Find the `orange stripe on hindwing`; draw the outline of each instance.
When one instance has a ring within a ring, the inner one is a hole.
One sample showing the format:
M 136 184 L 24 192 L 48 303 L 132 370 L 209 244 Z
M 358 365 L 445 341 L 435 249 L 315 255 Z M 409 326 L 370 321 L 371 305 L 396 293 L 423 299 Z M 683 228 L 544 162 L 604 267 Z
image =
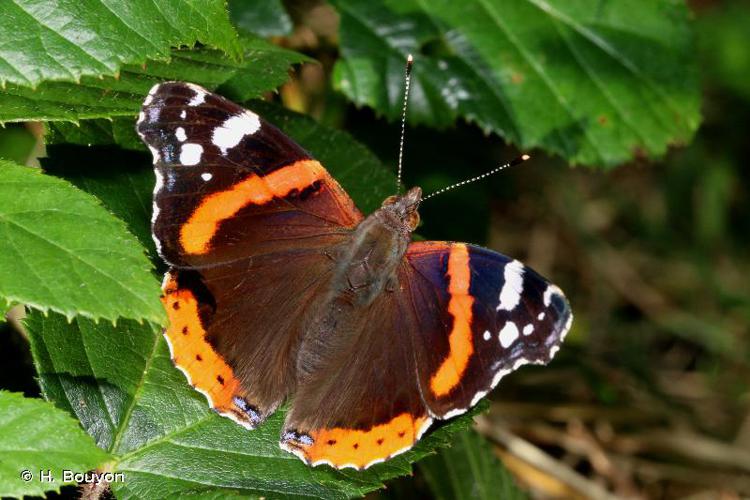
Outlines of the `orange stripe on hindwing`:
M 282 438 L 281 447 L 299 456 L 313 466 L 326 463 L 337 468 L 351 467 L 361 469 L 386 460 L 411 448 L 433 421 L 428 416 L 415 416 L 405 412 L 384 423 L 364 430 L 341 428 L 322 429 L 309 432 L 309 437 L 307 441 L 298 437 L 286 439 Z
M 268 174 L 262 177 L 254 174 L 226 190 L 214 193 L 206 197 L 195 210 L 189 220 L 182 227 L 180 233 L 180 242 L 183 249 L 189 254 L 204 254 L 209 251 L 211 240 L 217 232 L 221 222 L 235 215 L 243 208 L 249 205 L 261 205 L 269 202 L 275 197 L 284 197 L 294 190 L 302 191 L 328 175 L 320 163 L 314 160 L 300 160 Z
M 448 290 L 450 295 L 448 311 L 453 318 L 453 325 L 448 339 L 450 351 L 430 380 L 430 388 L 433 394 L 438 397 L 445 396 L 460 383 L 474 349 L 471 329 L 473 298 L 469 293 L 470 281 L 469 255 L 467 246 L 463 244 L 452 244 L 449 253 L 447 275 L 449 282 Z
M 234 374 L 232 369 L 213 349 L 205 338 L 205 331 L 199 313 L 197 300 L 193 292 L 186 288 L 180 288 L 174 277 L 171 273 L 164 282 L 162 302 L 168 315 L 169 324 L 164 333 L 169 345 L 173 362 L 186 376 L 192 385 L 206 396 L 211 407 L 221 414 L 246 427 L 252 428 L 258 423 L 259 415 L 241 411 L 236 402 L 236 397 L 247 403 L 246 396 Z

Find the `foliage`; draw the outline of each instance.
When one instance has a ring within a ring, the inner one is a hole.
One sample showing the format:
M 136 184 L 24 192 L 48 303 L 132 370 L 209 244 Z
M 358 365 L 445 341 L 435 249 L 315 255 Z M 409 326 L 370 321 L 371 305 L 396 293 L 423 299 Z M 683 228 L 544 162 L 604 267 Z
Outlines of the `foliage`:
M 429 485 L 434 497 L 439 500 L 455 499 L 460 500 L 467 499 L 488 500 L 500 498 L 507 500 L 522 500 L 526 497 L 515 485 L 509 473 L 505 470 L 487 442 L 473 430 L 454 434 L 452 446 L 441 453 L 427 458 L 419 463 L 419 468 Z
M 286 35 L 290 34 L 293 28 L 291 19 L 285 10 L 281 0 L 269 0 L 262 2 L 258 2 L 250 0 L 230 0 L 228 4 L 231 19 L 238 28 L 255 34 L 261 36 Z
M 370 212 L 395 189 L 394 165 L 406 54 L 416 55 L 409 116 L 406 178 L 430 190 L 481 172 L 511 154 L 491 133 L 520 149 L 539 149 L 537 163 L 424 205 L 421 233 L 433 239 L 465 239 L 524 256 L 545 273 L 552 267 L 573 300 L 577 323 L 560 361 L 546 371 L 530 368 L 502 383 L 502 398 L 543 399 L 544 408 L 576 399 L 591 405 L 628 405 L 622 378 L 679 414 L 681 425 L 720 437 L 731 433 L 711 419 L 698 419 L 648 367 L 670 366 L 689 345 L 701 376 L 712 372 L 719 387 L 741 393 L 747 385 L 718 372 L 723 361 L 742 373 L 749 352 L 737 326 L 748 316 L 748 295 L 733 288 L 731 276 L 747 268 L 734 262 L 736 240 L 726 235 L 743 232 L 748 220 L 736 216 L 738 171 L 728 154 L 714 160 L 710 141 L 702 140 L 658 173 L 623 167 L 613 176 L 561 168 L 563 163 L 606 167 L 663 156 L 670 146 L 688 144 L 700 123 L 700 98 L 693 24 L 684 2 L 518 0 L 333 2 L 333 9 L 248 0 L 205 0 L 115 3 L 92 0 L 84 10 L 73 4 L 19 0 L 0 7 L 0 27 L 8 38 L 0 50 L 0 124 L 0 197 L 0 299 L 29 311 L 19 331 L 28 338 L 43 402 L 0 391 L 0 495 L 38 495 L 62 485 L 18 481 L 19 468 L 99 469 L 125 473 L 125 481 L 109 485 L 116 498 L 301 496 L 336 498 L 359 496 L 388 484 L 403 497 L 424 494 L 424 481 L 436 497 L 490 498 L 522 496 L 481 435 L 466 430 L 471 414 L 430 432 L 415 449 L 363 473 L 309 467 L 277 446 L 284 409 L 252 433 L 213 413 L 172 364 L 161 331 L 163 321 L 157 276 L 163 269 L 150 235 L 152 176 L 151 157 L 132 129 L 144 96 L 155 82 L 176 79 L 197 82 L 257 111 L 318 157 L 364 210 Z M 707 15 L 697 26 L 706 35 L 712 22 L 722 26 L 721 32 L 701 37 L 698 48 L 717 54 L 708 67 L 721 86 L 746 99 L 746 81 L 740 75 L 748 60 L 740 34 L 749 10 L 735 5 L 731 15 Z M 696 291 L 677 295 L 691 264 L 717 297 L 700 302 Z M 643 361 L 642 351 L 675 344 L 681 351 Z M 549 373 L 557 385 L 547 393 L 542 380 L 529 392 L 523 381 Z M 641 265 L 649 276 L 664 274 L 658 293 L 637 277 Z M 0 325 L 0 352 L 18 352 L 5 346 L 17 322 Z M 715 110 L 709 107 L 706 118 L 720 140 L 735 137 L 718 127 Z M 278 102 L 304 108 L 320 121 L 284 109 Z M 717 244 L 726 251 L 724 268 L 713 264 Z M 513 405 L 505 417 L 523 433 L 525 422 L 513 420 Z M 392 480 L 411 473 L 416 460 L 418 480 Z M 322 31 L 339 16 L 338 33 Z M 290 69 L 309 62 L 288 84 Z M 526 437 L 534 435 L 550 428 L 534 424 Z M 674 216 L 684 211 L 691 214 L 690 224 Z M 628 261 L 625 248 L 638 253 L 638 260 Z M 627 191 L 636 183 L 644 197 Z M 607 477 L 615 489 L 626 483 Z
M 692 41 L 685 5 L 680 2 L 626 2 L 511 0 L 434 1 L 428 2 L 395 0 L 382 2 L 360 0 L 335 2 L 341 13 L 342 59 L 337 62 L 333 82 L 356 103 L 369 105 L 393 119 L 401 113 L 403 62 L 409 52 L 416 54 L 410 116 L 416 122 L 436 126 L 451 125 L 458 116 L 476 123 L 485 131 L 497 133 L 522 149 L 541 147 L 574 163 L 611 166 L 632 158 L 637 154 L 662 155 L 669 144 L 687 142 L 699 124 L 699 99 Z
M 67 413 L 56 408 L 51 404 L 36 399 L 24 398 L 21 394 L 0 391 L 0 443 L 2 443 L 2 456 L 0 456 L 0 497 L 18 497 L 43 494 L 47 489 L 58 490 L 60 486 L 71 483 L 70 478 L 66 481 L 63 475 L 64 470 L 86 471 L 104 464 L 108 457 L 107 453 L 95 445 L 90 437 L 81 430 L 77 422 Z M 50 486 L 39 480 L 41 472 L 54 479 Z
M 42 174 L 39 170 L 0 161 L 0 254 L 5 256 L 0 261 L 0 296 L 8 303 L 14 302 L 45 310 L 59 311 L 70 318 L 77 315 L 114 321 L 119 317 L 162 322 L 165 315 L 158 299 L 159 290 L 141 245 L 126 229 L 124 223 L 107 212 L 97 199 L 78 190 L 64 181 Z
M 0 18 L 0 32 L 12 33 L 15 44 L 5 43 L 0 51 L 0 83 L 3 87 L 8 83 L 34 87 L 44 81 L 61 81 L 78 82 L 82 76 L 115 76 L 123 64 L 142 64 L 149 60 L 169 60 L 171 47 L 192 46 L 198 41 L 237 57 L 239 50 L 237 36 L 230 23 L 228 14 L 223 3 L 211 0 L 165 1 L 157 3 L 142 0 L 113 4 L 95 0 L 86 3 L 85 9 L 76 3 L 42 3 L 26 0 L 2 4 L 3 14 Z
M 77 83 L 46 81 L 33 88 L 10 84 L 0 92 L 0 123 L 33 120 L 78 122 L 83 119 L 112 119 L 116 117 L 127 117 L 132 120 L 140 108 L 144 96 L 154 84 L 161 81 L 179 79 L 200 84 L 210 89 L 219 88 L 222 93 L 235 100 L 242 101 L 259 96 L 264 92 L 275 88 L 287 80 L 289 65 L 310 60 L 304 55 L 277 47 L 261 39 L 245 36 L 238 43 L 242 50 L 243 58 L 239 61 L 223 56 L 220 52 L 203 48 L 173 49 L 168 61 L 151 60 L 144 64 L 123 66 L 116 78 L 103 75 L 84 77 Z

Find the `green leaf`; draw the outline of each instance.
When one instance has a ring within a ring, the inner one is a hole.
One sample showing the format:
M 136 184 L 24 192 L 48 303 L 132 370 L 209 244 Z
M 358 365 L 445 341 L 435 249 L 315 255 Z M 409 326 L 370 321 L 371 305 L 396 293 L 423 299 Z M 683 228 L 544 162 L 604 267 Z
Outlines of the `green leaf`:
M 64 178 L 79 188 L 95 196 L 102 201 L 106 208 L 127 224 L 128 228 L 148 251 L 152 260 L 159 261 L 151 234 L 152 194 L 154 188 L 155 178 L 150 156 L 140 152 L 126 151 L 116 147 L 82 147 L 69 144 L 52 144 L 47 146 L 47 157 L 39 160 L 47 173 Z M 132 119 L 120 119 L 109 124 L 113 125 L 124 121 L 129 131 L 135 135 Z M 92 126 L 91 133 L 86 136 L 92 143 L 102 136 L 93 137 L 94 131 L 98 131 L 90 121 L 84 123 Z M 80 131 L 86 130 L 87 126 L 77 127 L 70 126 Z M 142 142 L 136 137 L 141 149 L 144 147 Z
M 281 0 L 229 0 L 228 5 L 231 19 L 237 27 L 260 36 L 266 37 L 270 36 L 287 35 L 292 32 L 293 24 L 283 5 Z
M 443 449 L 436 455 L 427 458 L 419 463 L 419 469 L 426 479 L 435 498 L 439 500 L 460 499 L 492 500 L 500 498 L 505 500 L 524 499 L 528 496 L 516 486 L 512 477 L 494 454 L 487 440 L 471 429 L 454 435 L 451 447 Z
M 337 471 L 327 467 L 311 468 L 277 446 L 285 411 L 279 411 L 257 430 L 249 431 L 210 411 L 204 397 L 190 387 L 183 374 L 173 367 L 167 346 L 157 327 L 123 320 L 118 327 L 77 317 L 71 324 L 57 314 L 43 315 L 34 311 L 25 321 L 43 394 L 58 406 L 75 415 L 100 446 L 114 457 L 109 470 L 125 473 L 125 482 L 111 485 L 119 498 L 161 498 L 184 494 L 212 494 L 218 491 L 246 495 L 288 495 L 324 498 L 344 498 L 361 495 L 382 486 L 384 480 L 411 472 L 410 463 L 447 444 L 452 433 L 467 427 L 471 417 L 460 418 L 426 436 L 412 451 L 363 472 Z
M 0 48 L 0 86 L 8 83 L 34 87 L 43 81 L 63 81 L 76 82 L 85 76 L 116 76 L 123 64 L 143 64 L 148 59 L 168 60 L 171 47 L 192 46 L 198 42 L 223 51 L 235 58 L 241 55 L 237 35 L 231 24 L 223 0 L 159 0 L 133 0 L 125 2 L 107 2 L 100 0 L 89 0 L 85 2 L 38 2 L 30 0 L 3 1 L 0 31 L 7 38 L 12 32 L 12 43 L 4 43 Z
M 210 89 L 220 87 L 223 93 L 234 100 L 244 100 L 262 95 L 266 91 L 273 90 L 287 80 L 290 65 L 310 61 L 308 57 L 298 53 L 280 48 L 261 39 L 244 37 L 241 41 L 243 61 L 236 61 L 216 51 L 200 49 L 196 50 L 173 50 L 169 62 L 151 61 L 144 65 L 126 66 L 117 78 L 82 78 L 79 84 L 60 82 L 46 82 L 34 89 L 16 85 L 9 85 L 0 92 L 0 123 L 8 122 L 38 120 L 43 121 L 77 121 L 83 119 L 108 118 L 123 116 L 135 118 L 149 89 L 156 83 L 167 80 L 184 80 L 200 84 Z
M 64 480 L 62 470 L 84 473 L 100 466 L 109 458 L 107 453 L 96 446 L 88 435 L 83 432 L 77 422 L 68 414 L 41 400 L 26 398 L 21 394 L 0 391 L 0 497 L 21 497 L 25 495 L 42 495 L 47 491 L 59 491 L 60 486 L 73 482 Z M 40 481 L 40 471 L 51 474 L 54 482 Z
M 159 289 L 141 245 L 127 230 L 122 222 L 102 207 L 96 198 L 77 189 L 67 182 L 45 174 L 38 170 L 0 160 L 0 295 L 5 301 L 25 304 L 45 311 L 50 309 L 71 317 L 81 315 L 96 319 L 102 318 L 114 321 L 120 317 L 163 322 L 165 315 L 159 300 Z
M 32 156 L 36 143 L 36 139 L 32 133 L 22 125 L 18 124 L 0 128 L 0 158 L 22 164 L 25 164 Z
M 399 116 L 402 104 L 404 63 L 409 52 L 415 55 L 409 117 L 412 122 L 445 127 L 460 117 L 479 125 L 485 131 L 494 132 L 523 149 L 540 147 L 575 163 L 610 166 L 632 159 L 637 154 L 661 155 L 670 144 L 689 142 L 698 125 L 700 100 L 692 31 L 685 2 L 663 2 L 614 0 L 604 3 L 593 0 L 574 2 L 559 0 L 471 0 L 466 2 L 401 0 L 370 1 L 366 0 L 334 1 L 341 15 L 341 47 L 343 58 L 336 63 L 333 83 L 357 104 L 368 105 L 393 120 Z

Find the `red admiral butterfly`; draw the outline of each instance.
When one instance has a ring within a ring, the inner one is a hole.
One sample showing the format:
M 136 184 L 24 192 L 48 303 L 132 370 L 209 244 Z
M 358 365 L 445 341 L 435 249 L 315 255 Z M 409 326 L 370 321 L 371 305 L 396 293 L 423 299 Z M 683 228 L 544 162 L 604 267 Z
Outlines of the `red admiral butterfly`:
M 419 220 L 420 188 L 386 199 L 381 207 L 366 218 L 327 170 L 287 136 L 252 112 L 190 83 L 172 82 L 155 85 L 146 98 L 136 129 L 153 154 L 157 181 L 154 191 L 153 234 L 160 256 L 171 266 L 163 282 L 163 302 L 170 320 L 165 332 L 174 363 L 216 411 L 250 430 L 258 426 L 288 398 L 292 399 L 280 440 L 281 447 L 313 465 L 365 468 L 410 449 L 436 419 L 447 419 L 463 413 L 487 394 L 505 375 L 526 363 L 547 363 L 558 349 L 573 320 L 563 292 L 521 263 L 487 249 L 463 243 L 410 241 Z

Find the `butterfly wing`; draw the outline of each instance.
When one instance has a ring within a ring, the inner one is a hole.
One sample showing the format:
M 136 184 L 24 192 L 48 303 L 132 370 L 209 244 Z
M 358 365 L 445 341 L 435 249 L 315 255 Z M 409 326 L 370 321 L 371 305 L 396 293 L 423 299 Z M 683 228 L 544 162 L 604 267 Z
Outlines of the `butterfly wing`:
M 332 317 L 323 317 L 311 330 L 300 352 L 299 381 L 296 394 L 284 425 L 280 445 L 311 465 L 327 464 L 337 468 L 363 469 L 408 450 L 430 426 L 432 420 L 421 398 L 415 373 L 416 365 L 408 335 L 410 324 L 404 323 L 401 308 L 407 297 L 402 289 L 381 295 L 369 308 L 355 308 L 345 299 L 335 301 L 328 310 Z
M 547 364 L 559 348 L 572 323 L 572 314 L 568 303 L 561 290 L 518 261 L 481 247 L 457 243 L 415 242 L 410 245 L 406 255 L 409 278 L 401 282 L 410 289 L 412 323 L 419 326 L 411 330 L 421 393 L 430 413 L 438 418 L 445 419 L 465 412 L 495 387 L 502 377 L 524 364 Z
M 526 363 L 546 363 L 553 357 L 571 324 L 572 318 L 568 304 L 559 289 L 516 261 L 481 247 L 452 243 L 425 242 L 411 244 L 398 273 L 398 285 L 382 294 L 368 309 L 342 314 L 348 304 L 335 305 L 337 332 L 356 332 L 352 335 L 321 336 L 331 340 L 313 345 L 300 359 L 323 356 L 316 369 L 302 371 L 310 374 L 300 382 L 297 395 L 285 423 L 281 446 L 314 466 L 323 462 L 336 467 L 365 468 L 411 448 L 435 419 L 446 419 L 466 411 L 491 390 L 504 375 Z M 324 318 L 322 329 L 332 328 Z
M 179 267 L 198 267 L 218 264 L 274 250 L 284 238 L 298 240 L 354 227 L 363 217 L 350 198 L 319 162 L 282 132 L 249 110 L 193 84 L 177 82 L 154 85 L 145 101 L 137 125 L 137 132 L 152 151 L 157 181 L 154 193 L 153 234 L 160 254 L 169 264 Z
M 293 360 L 308 310 L 314 309 L 318 291 L 325 288 L 333 264 L 325 252 L 347 241 L 352 228 L 363 218 L 352 201 L 326 170 L 295 142 L 250 111 L 191 83 L 169 82 L 154 86 L 145 100 L 136 131 L 152 151 L 157 181 L 154 193 L 153 235 L 161 256 L 173 267 L 165 277 L 163 300 L 171 322 L 165 332 L 175 363 L 208 399 L 213 409 L 247 427 L 256 427 L 294 388 Z

